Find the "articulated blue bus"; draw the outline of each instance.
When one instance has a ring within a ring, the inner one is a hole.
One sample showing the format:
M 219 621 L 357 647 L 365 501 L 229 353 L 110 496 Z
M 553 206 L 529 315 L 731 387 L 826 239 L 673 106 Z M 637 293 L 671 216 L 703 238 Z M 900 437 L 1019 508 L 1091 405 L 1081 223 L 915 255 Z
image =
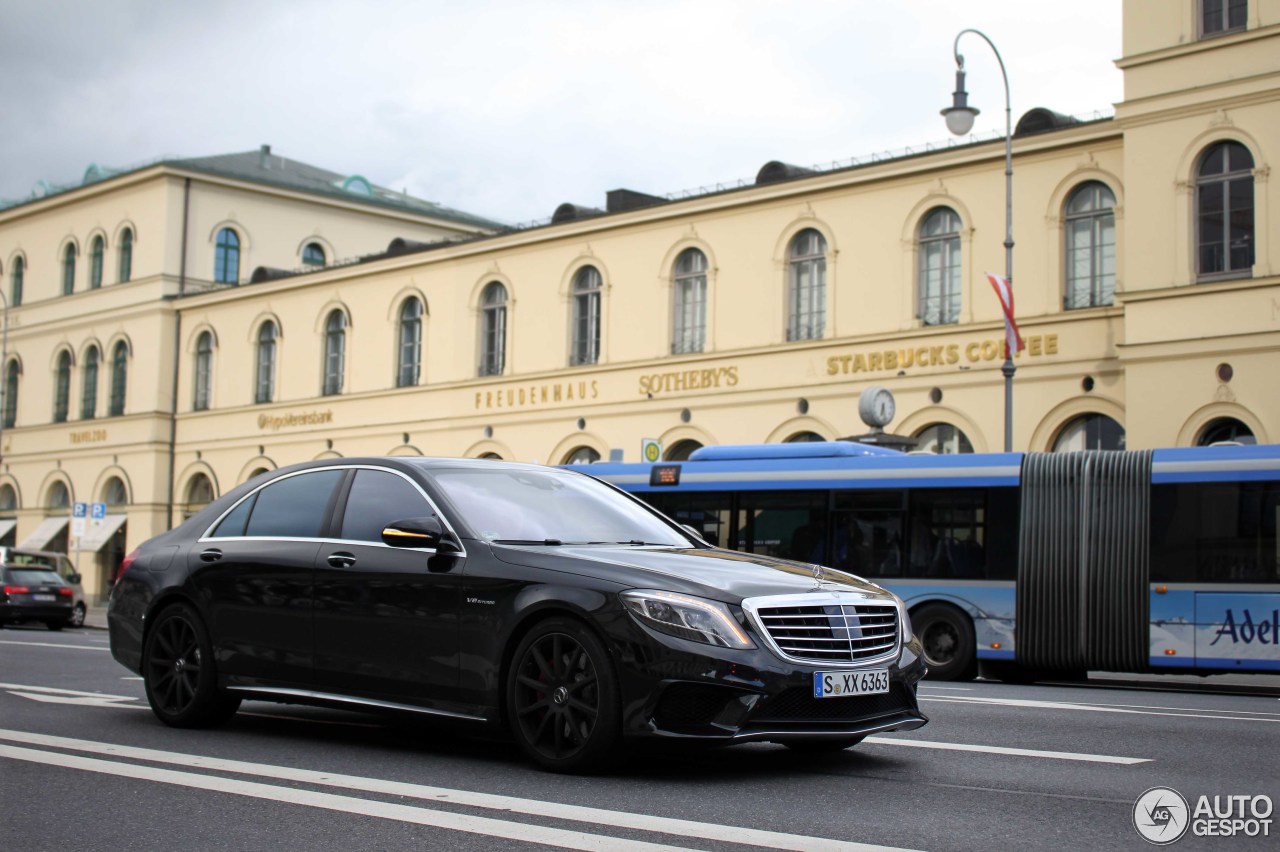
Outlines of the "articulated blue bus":
M 978 673 L 1010 680 L 1056 675 L 1080 676 L 1087 671 L 1203 673 L 1280 671 L 1280 446 L 1221 446 L 1147 451 L 952 455 L 910 454 L 848 442 L 702 447 L 684 462 L 590 464 L 577 468 L 635 494 L 719 546 L 815 563 L 860 575 L 893 591 L 906 601 L 934 678 L 967 679 Z

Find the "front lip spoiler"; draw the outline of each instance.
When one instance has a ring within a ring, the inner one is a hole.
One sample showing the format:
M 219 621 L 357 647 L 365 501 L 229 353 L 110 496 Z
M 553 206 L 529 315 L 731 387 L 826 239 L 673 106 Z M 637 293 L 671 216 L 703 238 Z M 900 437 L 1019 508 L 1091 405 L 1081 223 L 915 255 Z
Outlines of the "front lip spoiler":
M 767 726 L 755 728 L 749 726 L 735 734 L 717 735 L 673 733 L 661 730 L 652 731 L 649 736 L 672 740 L 701 741 L 711 743 L 734 744 L 747 742 L 766 741 L 777 742 L 836 738 L 863 737 L 877 733 L 914 730 L 924 726 L 929 720 L 921 714 L 905 711 L 871 720 L 871 724 L 852 724 L 833 728 L 833 723 L 799 723 L 793 726 L 773 728 Z

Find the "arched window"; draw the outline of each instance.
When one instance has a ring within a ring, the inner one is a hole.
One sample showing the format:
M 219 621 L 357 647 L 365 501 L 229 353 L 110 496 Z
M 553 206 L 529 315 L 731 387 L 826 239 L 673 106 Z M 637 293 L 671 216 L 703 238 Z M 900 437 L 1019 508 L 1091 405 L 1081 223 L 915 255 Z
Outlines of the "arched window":
M 89 289 L 96 289 L 101 287 L 103 278 L 103 269 L 105 250 L 105 241 L 101 236 L 97 236 L 91 241 L 89 279 Z
M 941 207 L 933 209 L 922 221 L 918 235 L 918 317 L 924 325 L 954 324 L 959 320 L 961 286 L 961 251 L 960 234 L 961 222 L 959 216 L 949 208 Z
M 476 457 L 480 459 L 493 460 L 502 460 L 502 456 L 500 454 L 493 452 L 486 452 Z
M 53 422 L 66 422 L 68 418 L 71 377 L 72 356 L 69 351 L 63 350 L 57 357 L 55 372 L 55 393 L 53 417 Z
M 18 504 L 16 492 L 12 485 L 6 483 L 0 486 L 0 514 L 9 515 L 16 512 L 18 508 Z
M 704 351 L 705 339 L 707 289 L 707 259 L 699 249 L 691 248 L 682 251 L 676 260 L 673 277 L 673 320 L 671 354 L 698 353 Z
M 122 506 L 128 503 L 127 489 L 123 481 L 118 477 L 113 476 L 104 484 L 102 501 L 109 506 Z
M 61 480 L 55 480 L 48 491 L 46 503 L 46 508 L 52 510 L 62 510 L 69 509 L 71 504 L 70 492 L 66 483 Z
M 196 473 L 187 485 L 183 509 L 183 520 L 187 519 L 198 512 L 214 500 L 215 496 L 212 482 L 204 473 Z
M 1219 443 L 1228 443 L 1254 445 L 1258 442 L 1252 430 L 1240 420 L 1233 418 L 1219 418 L 1212 421 L 1203 428 L 1196 442 L 1196 446 L 1209 446 Z
M 1201 158 L 1197 174 L 1196 189 L 1198 258 L 1197 271 L 1200 278 L 1235 277 L 1250 274 L 1254 261 L 1254 198 L 1253 159 L 1248 149 L 1239 142 L 1219 142 L 1209 148 Z
M 326 257 L 324 249 L 319 243 L 311 242 L 304 247 L 302 255 L 302 262 L 304 266 L 321 267 L 325 265 L 326 261 Z
M 397 387 L 405 387 L 417 385 L 420 377 L 422 318 L 424 312 L 422 302 L 416 296 L 405 300 L 401 307 L 399 321 Z
M 479 376 L 501 375 L 505 369 L 505 360 L 507 317 L 507 290 L 501 283 L 494 281 L 485 286 L 481 301 L 481 355 L 479 369 Z
M 211 332 L 203 331 L 197 339 L 194 367 L 195 371 L 194 380 L 194 392 L 193 409 L 199 411 L 208 409 L 210 405 L 212 360 L 213 352 L 213 336 Z
M 222 283 L 238 283 L 239 279 L 240 253 L 240 240 L 238 235 L 232 228 L 223 228 L 218 232 L 215 248 L 215 260 L 214 281 Z
M 96 407 L 98 395 L 100 355 L 98 348 L 91 345 L 85 353 L 82 377 L 82 405 L 81 418 L 88 420 L 96 417 Z
M 124 414 L 127 385 L 127 373 L 129 353 L 129 346 L 123 341 L 118 341 L 113 350 L 111 369 L 111 392 L 109 408 L 109 416 L 120 416 Z
M 76 248 L 74 244 L 70 243 L 65 246 L 63 257 L 63 274 L 62 281 L 63 295 L 70 295 L 74 292 L 76 257 Z
M 23 300 L 24 278 L 25 270 L 25 261 L 22 255 L 14 258 L 11 270 L 11 286 L 10 303 L 11 307 L 16 307 L 21 305 Z
M 1125 450 L 1125 430 L 1116 420 L 1101 414 L 1091 413 L 1077 417 L 1063 427 L 1054 442 L 1053 451 L 1058 452 L 1093 450 Z
M 345 363 L 345 340 L 346 316 L 342 310 L 335 309 L 328 316 L 326 323 L 325 345 L 323 371 L 324 369 L 323 395 L 335 395 L 341 393 L 343 387 Z
M 692 453 L 703 446 L 701 442 L 690 439 L 686 439 L 677 442 L 666 451 L 665 456 L 665 460 L 670 461 L 687 461 Z
M 811 431 L 802 431 L 793 434 L 784 439 L 783 443 L 793 443 L 822 442 L 828 440 L 819 434 Z
M 1116 258 L 1115 247 L 1115 198 L 1109 187 L 1093 180 L 1077 188 L 1071 195 L 1065 207 L 1066 273 L 1064 308 L 1071 309 L 1108 305 L 1114 303 Z
M 6 429 L 14 427 L 16 423 L 16 414 L 18 402 L 20 367 L 17 359 L 11 359 L 7 364 L 5 377 L 3 411 L 3 425 Z
M 132 254 L 134 234 L 131 228 L 125 228 L 120 235 L 118 254 L 118 281 L 122 284 L 131 280 L 132 264 Z
M 573 333 L 570 365 L 595 364 L 599 361 L 601 308 L 602 276 L 594 266 L 584 266 L 576 273 L 573 284 Z
M 787 340 L 819 339 L 824 335 L 825 323 L 825 280 L 827 243 L 822 234 L 813 229 L 805 229 L 796 235 L 791 241 L 788 253 L 788 315 Z
M 271 403 L 274 397 L 274 375 L 276 356 L 276 344 L 278 333 L 276 324 L 269 320 L 260 325 L 257 341 L 255 384 L 255 403 Z
M 568 453 L 561 464 L 587 464 L 598 462 L 601 458 L 600 453 L 593 448 L 588 446 L 579 446 Z
M 970 440 L 964 432 L 951 424 L 943 423 L 936 423 L 923 428 L 914 436 L 917 441 L 915 450 L 939 454 L 950 454 L 973 453 L 974 449 Z

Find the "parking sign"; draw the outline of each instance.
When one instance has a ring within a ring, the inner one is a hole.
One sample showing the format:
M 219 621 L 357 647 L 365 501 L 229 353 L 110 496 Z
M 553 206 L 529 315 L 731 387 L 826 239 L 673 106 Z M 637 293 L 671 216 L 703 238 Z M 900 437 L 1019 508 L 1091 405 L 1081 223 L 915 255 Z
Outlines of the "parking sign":
M 72 536 L 77 539 L 82 538 L 85 532 L 86 518 L 88 511 L 88 504 L 84 502 L 75 502 L 73 505 L 72 518 Z
M 92 527 L 96 529 L 102 527 L 105 521 L 107 505 L 102 502 L 95 502 L 90 505 L 90 518 Z

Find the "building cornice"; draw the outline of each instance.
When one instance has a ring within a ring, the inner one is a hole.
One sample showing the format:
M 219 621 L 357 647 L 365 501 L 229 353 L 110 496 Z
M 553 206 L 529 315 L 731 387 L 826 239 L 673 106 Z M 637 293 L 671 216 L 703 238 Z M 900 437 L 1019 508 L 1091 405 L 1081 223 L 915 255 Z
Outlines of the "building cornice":
M 1232 47 L 1249 42 L 1280 36 L 1280 23 L 1256 28 L 1234 33 L 1197 39 L 1186 43 L 1120 58 L 1114 62 L 1119 69 L 1124 70 L 1175 59 L 1198 53 L 1205 53 Z

